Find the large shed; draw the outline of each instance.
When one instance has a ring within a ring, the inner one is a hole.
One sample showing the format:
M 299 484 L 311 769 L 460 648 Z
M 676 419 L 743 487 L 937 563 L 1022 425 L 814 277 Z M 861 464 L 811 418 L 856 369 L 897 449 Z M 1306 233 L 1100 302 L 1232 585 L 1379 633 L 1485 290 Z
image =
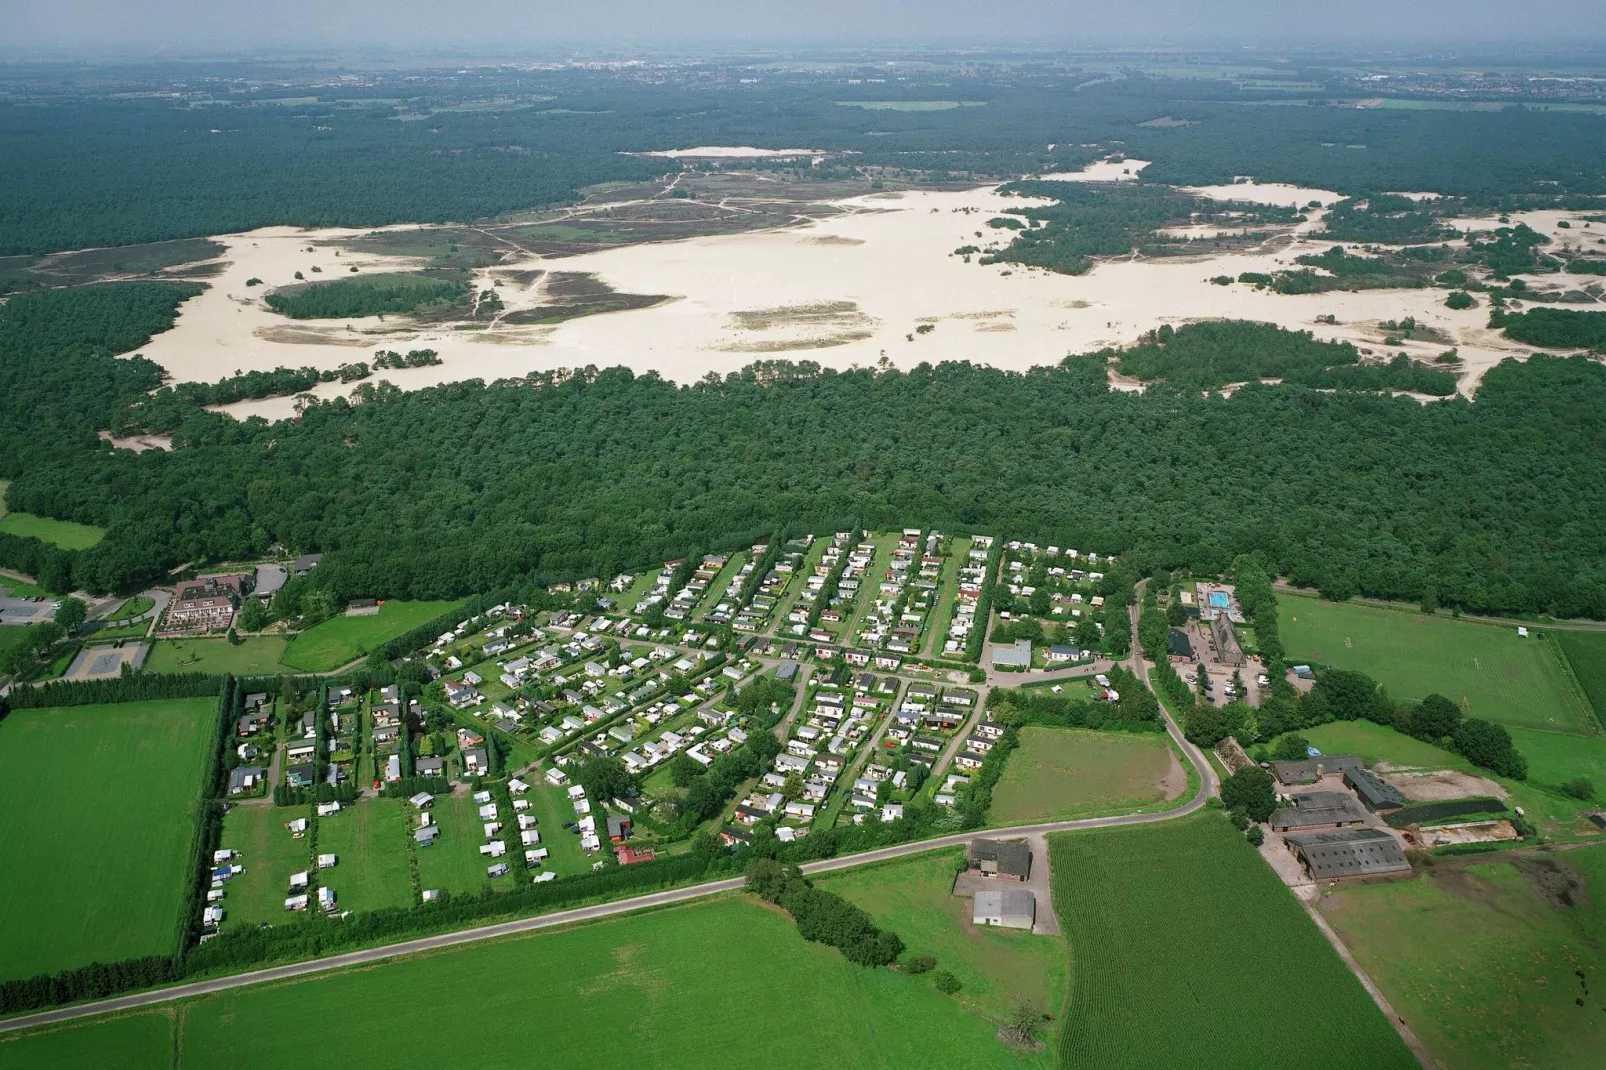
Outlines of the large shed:
M 1030 890 L 988 889 L 976 892 L 973 901 L 973 924 L 1029 929 L 1035 925 L 1035 896 Z
M 972 844 L 969 855 L 969 868 L 983 876 L 1027 881 L 1031 866 L 1031 852 L 1028 844 L 1021 840 L 976 839 Z
M 1323 755 L 1297 761 L 1277 761 L 1272 763 L 1272 768 L 1278 782 L 1285 785 L 1312 783 L 1329 773 L 1345 773 L 1352 769 L 1364 769 L 1364 764 L 1359 757 L 1351 755 Z
M 1371 828 L 1355 828 L 1334 831 L 1291 833 L 1285 836 L 1285 842 L 1314 879 L 1384 874 L 1410 871 L 1400 840 L 1383 830 Z
M 1346 793 L 1317 791 L 1293 796 L 1296 805 L 1277 809 L 1271 814 L 1270 823 L 1273 829 L 1279 831 L 1329 827 L 1337 828 L 1365 823 L 1365 814 L 1354 798 Z
M 1363 804 L 1372 812 L 1397 809 L 1403 806 L 1405 801 L 1400 791 L 1392 785 L 1388 784 L 1366 769 L 1346 769 L 1344 776 L 1344 783 L 1355 791 Z

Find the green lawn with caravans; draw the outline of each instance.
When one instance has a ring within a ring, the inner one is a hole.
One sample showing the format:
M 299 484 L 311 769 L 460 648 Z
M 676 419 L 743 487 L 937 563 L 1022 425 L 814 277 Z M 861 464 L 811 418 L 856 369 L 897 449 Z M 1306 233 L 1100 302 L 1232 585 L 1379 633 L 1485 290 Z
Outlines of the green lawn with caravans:
M 483 1070 L 520 1070 L 533 1064 L 575 1067 L 626 1065 L 664 1068 L 814 1070 L 824 1067 L 877 1067 L 892 1070 L 1045 1070 L 1055 1064 L 1051 1050 L 1017 1055 L 996 1039 L 997 1023 L 937 991 L 927 978 L 852 965 L 831 947 L 805 941 L 786 915 L 740 895 L 416 956 L 352 970 L 236 989 L 183 1002 L 176 1036 L 164 1030 L 173 1010 L 165 1007 L 0 1039 L 0 1065 L 84 1066 L 87 1053 L 116 1051 L 116 1066 L 170 1066 L 188 1070 L 305 1064 L 368 1065 L 379 1051 L 392 1070 L 432 1070 L 466 1061 Z
M 6 832 L 0 839 L 0 868 L 6 875 L 6 894 L 0 897 L 0 979 L 23 978 L 99 961 L 108 962 L 172 951 L 190 872 L 190 854 L 217 712 L 216 699 L 198 698 L 12 711 L 0 724 L 0 808 Z
M 1284 594 L 1279 600 L 1280 629 L 1289 662 L 1323 664 L 1364 672 L 1382 684 L 1396 701 L 1418 699 L 1435 692 L 1463 705 L 1466 715 L 1518 726 L 1592 735 L 1600 730 L 1562 666 L 1553 648 L 1539 636 L 1519 637 L 1515 627 L 1462 621 L 1445 614 L 1429 615 L 1348 603 L 1336 603 Z

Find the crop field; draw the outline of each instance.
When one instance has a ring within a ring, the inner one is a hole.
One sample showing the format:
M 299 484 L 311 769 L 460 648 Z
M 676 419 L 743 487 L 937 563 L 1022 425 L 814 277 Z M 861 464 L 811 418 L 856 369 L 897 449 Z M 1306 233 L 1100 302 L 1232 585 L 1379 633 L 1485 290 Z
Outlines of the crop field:
M 1016 995 L 1024 996 L 1061 1021 L 1068 990 L 1068 961 L 1064 939 L 1025 931 L 971 925 L 971 899 L 950 894 L 955 872 L 964 864 L 961 852 L 934 852 L 887 864 L 859 868 L 821 878 L 817 883 L 867 911 L 879 927 L 896 931 L 913 955 L 930 954 L 937 959 L 937 968 L 951 971 L 964 986 L 953 998 L 989 1017 L 1003 1019 Z
M 1003 775 L 994 789 L 991 820 L 1004 825 L 1067 819 L 1115 809 L 1130 810 L 1162 802 L 1168 794 L 1160 785 L 1172 767 L 1172 758 L 1164 737 L 1031 726 L 1020 730 L 1020 745 L 1010 756 Z
M 0 517 L 0 532 L 22 537 L 32 537 L 68 550 L 88 549 L 100 542 L 104 535 L 104 529 L 87 525 L 41 517 L 26 513 L 7 513 Z
M 15 710 L 0 725 L 0 808 L 7 830 L 0 848 L 8 891 L 0 900 L 0 978 L 20 978 L 70 967 L 171 951 L 187 879 L 196 813 L 217 704 L 213 698 Z
M 1059 1064 L 1063 1068 L 1194 1067 L 1416 1068 L 1417 1063 L 1376 1006 L 1279 879 L 1220 814 L 1207 812 L 1159 824 L 1059 834 L 1050 837 L 1055 908 L 1070 945 L 1072 992 L 1060 1043 Z M 1268 1028 L 1267 1009 L 1286 1003 L 1291 993 L 1320 1013 L 1301 1014 L 1285 1028 Z
M 456 894 L 476 892 L 485 887 L 503 890 L 511 887 L 514 879 L 523 875 L 523 858 L 516 831 L 508 834 L 507 826 L 517 827 L 511 815 L 503 813 L 505 840 L 509 841 L 509 852 L 499 860 L 479 854 L 478 848 L 486 842 L 481 821 L 469 794 L 437 796 L 432 811 L 442 831 L 432 846 L 418 849 L 418 862 L 421 890 L 440 889 Z M 508 862 L 512 871 L 510 875 L 492 880 L 486 877 L 486 868 L 498 861 Z M 543 840 L 548 835 L 543 828 Z
M 1344 888 L 1323 898 L 1322 910 L 1366 971 L 1441 1064 L 1469 1070 L 1503 1070 L 1508 1067 L 1599 1067 L 1606 1042 L 1606 957 L 1598 939 L 1606 927 L 1606 844 L 1523 861 L 1528 874 L 1508 860 L 1445 860 L 1412 881 Z M 1587 900 L 1573 892 L 1570 906 L 1543 886 L 1581 879 L 1587 883 Z
M 320 623 L 297 635 L 283 654 L 283 663 L 294 669 L 310 672 L 330 671 L 361 657 L 382 644 L 445 612 L 456 603 L 450 602 L 414 602 L 392 601 L 381 606 L 376 614 L 356 617 L 338 616 Z
M 1564 631 L 1559 630 L 1551 633 L 1559 644 L 1575 676 L 1585 692 L 1598 720 L 1606 720 L 1606 632 Z
M 339 864 L 320 873 L 320 883 L 336 890 L 339 908 L 360 911 L 414 904 L 409 861 L 407 807 L 403 800 L 388 798 L 365 799 L 343 808 L 340 813 L 318 820 L 317 853 L 336 853 Z
M 114 1065 L 120 1070 L 168 1070 L 173 1064 L 175 1014 L 171 1006 L 159 1010 L 118 1017 L 89 1019 L 23 1035 L 9 1034 L 0 1035 L 0 1066 L 20 1068 L 49 1068 L 53 1070 L 103 1070 Z
M 233 673 L 242 675 L 275 674 L 285 671 L 281 659 L 287 645 L 284 639 L 270 636 L 244 637 L 238 645 L 230 644 L 226 638 L 161 639 L 153 643 L 144 667 L 145 671 L 156 673 L 205 672 L 214 674 Z
M 995 1039 L 996 1025 L 940 994 L 930 985 L 889 970 L 851 966 L 833 949 L 801 940 L 791 919 L 744 898 L 731 898 L 620 918 L 571 929 L 490 943 L 287 983 L 248 987 L 184 1003 L 179 1047 L 161 1028 L 116 1024 L 120 1066 L 150 1064 L 193 1070 L 239 1067 L 246 1052 L 251 1066 L 298 1065 L 314 1050 L 320 1063 L 363 1062 L 378 1050 L 395 1070 L 433 1070 L 452 1063 L 462 1041 L 400 1042 L 409 1012 L 426 992 L 428 1021 L 496 1022 L 496 1043 L 474 1047 L 472 1064 L 492 1070 L 528 1067 L 536 1052 L 542 1065 L 737 1068 L 873 1067 L 957 1070 L 1049 1068 L 1053 1054 L 1017 1056 Z M 0 1042 L 0 1059 L 10 1044 L 24 1045 L 28 1065 L 53 1067 L 103 1042 L 74 1040 L 74 1033 L 111 1028 L 92 1020 L 91 1024 Z M 576 1027 L 605 1006 L 609 1027 Z M 755 999 L 756 990 L 786 993 L 784 1000 Z M 170 1022 L 169 1011 L 148 1012 Z
M 1520 639 L 1513 628 L 1459 621 L 1449 618 L 1285 595 L 1280 601 L 1280 630 L 1291 662 L 1310 661 L 1366 673 L 1388 688 L 1394 700 L 1420 699 L 1435 692 L 1464 705 L 1466 715 L 1513 725 L 1593 735 L 1599 731 L 1594 719 L 1582 704 L 1550 646 L 1540 638 Z
M 283 826 L 294 818 L 310 816 L 311 806 L 277 807 L 270 804 L 234 805 L 225 816 L 220 846 L 242 852 L 239 861 L 245 871 L 227 881 L 226 896 L 222 903 L 225 913 L 223 928 L 255 927 L 259 922 L 276 923 L 287 919 L 283 906 L 290 873 L 311 868 L 311 840 L 307 837 L 297 839 Z

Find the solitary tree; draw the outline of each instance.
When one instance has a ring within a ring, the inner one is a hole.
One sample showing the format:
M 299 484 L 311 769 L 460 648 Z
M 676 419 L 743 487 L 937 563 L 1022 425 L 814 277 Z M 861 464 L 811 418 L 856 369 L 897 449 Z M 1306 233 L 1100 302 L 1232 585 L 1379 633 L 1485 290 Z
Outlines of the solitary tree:
M 64 599 L 54 615 L 55 622 L 68 635 L 72 634 L 78 626 L 82 624 L 86 618 L 87 608 L 84 602 L 74 597 Z

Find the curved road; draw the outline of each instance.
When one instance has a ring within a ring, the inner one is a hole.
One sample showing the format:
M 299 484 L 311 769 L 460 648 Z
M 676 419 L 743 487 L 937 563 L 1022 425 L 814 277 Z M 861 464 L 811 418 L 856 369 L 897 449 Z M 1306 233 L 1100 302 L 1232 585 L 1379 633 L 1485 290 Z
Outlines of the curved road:
M 382 961 L 386 959 L 615 916 L 638 910 L 669 905 L 741 889 L 745 879 L 733 877 L 591 906 L 581 907 L 306 961 L 44 1011 L 0 1021 L 0 1034 L 96 1015 L 122 1011 L 262 983 L 273 982 Z M 1178 727 L 1162 704 L 1161 711 L 1169 734 L 1196 768 L 1203 789 L 1182 805 L 1166 811 L 1044 823 L 1003 829 L 984 829 L 902 844 L 809 863 L 800 867 L 805 874 L 823 873 L 963 845 L 980 836 L 1006 835 L 1012 838 L 1038 834 L 1158 822 L 1181 817 L 1199 810 L 1217 789 L 1211 768 L 1198 749 L 1184 739 Z M 1143 585 L 1131 610 L 1134 655 L 1130 666 L 1147 687 L 1147 669 L 1137 642 L 1136 623 Z

